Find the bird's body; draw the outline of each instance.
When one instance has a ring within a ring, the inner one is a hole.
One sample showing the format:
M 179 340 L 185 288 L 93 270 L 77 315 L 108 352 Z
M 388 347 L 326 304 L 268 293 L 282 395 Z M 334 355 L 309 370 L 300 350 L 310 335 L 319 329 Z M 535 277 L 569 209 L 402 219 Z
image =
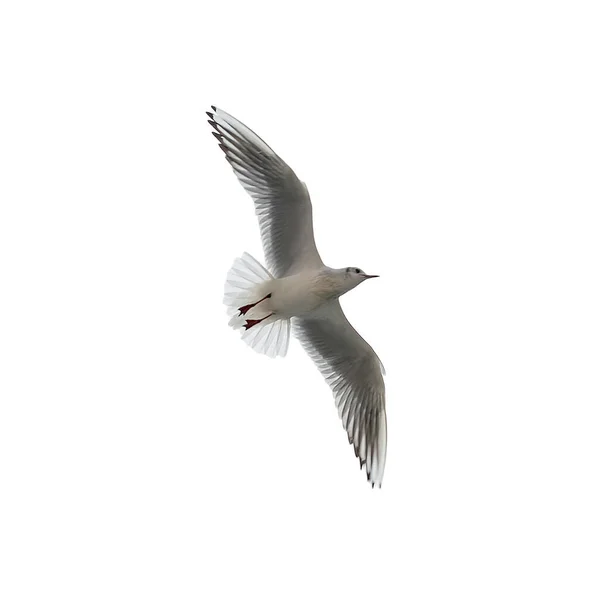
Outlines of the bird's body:
M 372 485 L 381 486 L 385 465 L 387 434 L 382 363 L 369 345 L 348 322 L 338 301 L 341 296 L 372 276 L 355 267 L 336 269 L 326 266 L 318 253 L 314 239 L 312 223 L 312 208 L 307 188 L 262 139 L 231 115 L 213 107 L 213 112 L 208 113 L 213 132 L 240 182 L 254 200 L 267 262 L 268 270 L 247 253 L 235 260 L 227 276 L 224 300 L 231 318 L 229 324 L 242 332 L 242 339 L 255 350 L 272 357 L 285 356 L 292 329 L 331 387 L 340 417 L 362 466 L 366 464 L 367 476 Z
M 272 297 L 268 301 L 270 310 L 279 318 L 288 319 L 301 316 L 312 311 L 320 306 L 325 300 L 328 290 L 326 275 L 319 270 L 312 270 L 274 280 L 265 284 L 263 288 L 265 293 L 272 293 Z
M 339 269 L 332 269 L 325 266 L 319 269 L 313 269 L 302 271 L 296 274 L 265 282 L 257 287 L 257 296 L 263 297 L 270 295 L 262 304 L 263 311 L 272 312 L 277 318 L 286 319 L 305 316 L 347 292 L 349 283 Z

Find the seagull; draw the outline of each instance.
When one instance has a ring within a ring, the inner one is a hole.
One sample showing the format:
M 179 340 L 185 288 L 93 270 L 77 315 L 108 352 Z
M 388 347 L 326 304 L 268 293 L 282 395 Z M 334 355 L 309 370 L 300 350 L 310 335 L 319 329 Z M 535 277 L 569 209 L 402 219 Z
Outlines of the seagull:
M 239 181 L 254 202 L 267 268 L 247 253 L 235 260 L 226 277 L 224 301 L 230 318 L 229 325 L 240 332 L 243 340 L 256 351 L 271 357 L 286 356 L 291 332 L 296 336 L 331 388 L 338 412 L 361 467 L 366 466 L 367 479 L 373 487 L 381 487 L 386 460 L 387 428 L 383 364 L 369 344 L 363 339 L 346 318 L 339 301 L 339 297 L 376 275 L 368 275 L 358 267 L 330 268 L 324 264 L 316 247 L 313 230 L 311 200 L 306 186 L 286 163 L 253 131 L 225 111 L 212 106 L 208 116 L 212 131 Z

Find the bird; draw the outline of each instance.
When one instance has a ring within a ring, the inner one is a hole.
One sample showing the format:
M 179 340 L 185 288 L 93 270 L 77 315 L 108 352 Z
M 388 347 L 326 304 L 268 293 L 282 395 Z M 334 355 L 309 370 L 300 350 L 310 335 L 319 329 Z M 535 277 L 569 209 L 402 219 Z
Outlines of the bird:
M 273 358 L 286 356 L 291 334 L 298 339 L 330 387 L 344 428 L 371 486 L 380 488 L 385 470 L 387 443 L 387 423 L 383 364 L 373 349 L 347 320 L 338 298 L 365 281 L 376 277 L 356 267 L 330 268 L 321 260 L 314 238 L 311 200 L 307 187 L 287 164 L 253 131 L 233 116 L 213 105 L 206 113 L 214 136 L 242 186 L 254 201 L 267 268 L 246 252 L 234 260 L 226 278 L 224 300 L 232 329 L 241 331 L 241 338 L 254 350 Z

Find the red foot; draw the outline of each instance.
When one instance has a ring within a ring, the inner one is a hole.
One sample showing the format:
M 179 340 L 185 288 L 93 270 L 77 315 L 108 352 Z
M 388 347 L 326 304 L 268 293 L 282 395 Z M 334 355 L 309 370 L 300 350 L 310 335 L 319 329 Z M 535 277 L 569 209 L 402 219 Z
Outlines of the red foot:
M 263 321 L 274 314 L 272 313 L 260 319 L 256 320 L 254 319 L 250 319 L 246 320 L 244 327 L 247 330 L 254 326 Z
M 255 306 L 255 304 L 250 304 L 243 306 L 238 309 L 239 311 L 239 315 L 241 316 L 246 314 L 249 310 Z
M 271 298 L 271 294 L 269 294 L 263 298 L 255 303 L 250 304 L 243 306 L 238 309 L 239 311 L 239 316 L 245 315 L 250 309 L 254 307 L 261 302 L 268 298 Z

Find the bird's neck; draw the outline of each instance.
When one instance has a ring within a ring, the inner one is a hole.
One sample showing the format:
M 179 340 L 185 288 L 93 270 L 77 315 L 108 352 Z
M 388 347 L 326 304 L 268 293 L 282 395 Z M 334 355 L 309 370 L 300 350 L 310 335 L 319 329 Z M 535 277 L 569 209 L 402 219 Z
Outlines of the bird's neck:
M 314 280 L 314 292 L 325 300 L 332 300 L 338 298 L 349 290 L 343 273 L 338 270 L 326 267 L 318 272 Z

